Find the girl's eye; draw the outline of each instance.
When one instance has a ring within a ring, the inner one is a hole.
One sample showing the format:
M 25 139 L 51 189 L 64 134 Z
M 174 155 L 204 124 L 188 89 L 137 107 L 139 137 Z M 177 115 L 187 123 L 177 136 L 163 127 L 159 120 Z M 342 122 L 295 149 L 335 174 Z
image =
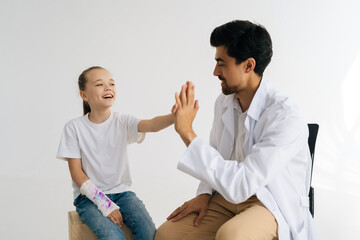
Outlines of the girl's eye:
M 113 84 L 110 85 L 115 86 L 114 82 Z
M 102 86 L 104 84 L 98 84 L 95 86 Z

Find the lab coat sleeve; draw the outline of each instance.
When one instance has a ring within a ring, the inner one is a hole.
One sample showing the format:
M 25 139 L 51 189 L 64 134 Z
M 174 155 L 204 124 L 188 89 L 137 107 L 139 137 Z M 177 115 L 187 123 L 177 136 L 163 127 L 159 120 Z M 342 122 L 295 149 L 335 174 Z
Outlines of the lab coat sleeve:
M 212 187 L 208 185 L 208 184 L 204 182 L 200 182 L 200 183 L 197 190 L 196 194 L 197 196 L 203 194 L 208 194 L 212 195 L 213 191 Z
M 271 118 L 266 122 L 261 124 L 264 128 L 261 135 L 258 140 L 253 146 L 250 153 L 246 157 L 244 162 L 239 163 L 236 161 L 225 160 L 215 148 L 204 143 L 197 137 L 193 140 L 184 154 L 178 164 L 178 169 L 198 179 L 220 193 L 227 201 L 234 203 L 239 203 L 244 201 L 257 192 L 261 188 L 268 184 L 272 179 L 290 163 L 293 158 L 307 142 L 307 129 L 305 124 L 295 116 L 289 116 L 276 121 Z
M 215 148 L 216 144 L 216 138 L 217 130 L 215 122 L 216 122 L 216 116 L 215 112 L 218 110 L 215 108 L 214 109 L 214 117 L 212 127 L 210 134 L 210 146 Z M 201 194 L 212 194 L 214 191 L 211 186 L 210 186 L 205 182 L 203 182 L 201 181 L 198 187 L 196 194 L 197 196 Z M 216 107 L 219 104 L 215 104 Z M 217 100 L 218 103 L 219 99 L 219 97 Z

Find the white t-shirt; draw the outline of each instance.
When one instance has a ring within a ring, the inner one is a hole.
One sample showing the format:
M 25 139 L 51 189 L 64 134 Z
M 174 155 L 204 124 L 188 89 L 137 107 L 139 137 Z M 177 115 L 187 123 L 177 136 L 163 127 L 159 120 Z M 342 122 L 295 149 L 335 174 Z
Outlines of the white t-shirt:
M 88 118 L 88 114 L 78 118 L 69 121 L 65 126 L 62 135 L 57 154 L 57 158 L 65 160 L 69 158 L 81 158 L 83 171 L 94 184 L 106 194 L 113 193 L 119 193 L 130 190 L 131 183 L 127 151 L 127 144 L 136 142 L 141 143 L 145 137 L 145 133 L 138 133 L 138 124 L 140 120 L 132 116 L 112 112 L 110 116 L 105 122 L 98 124 L 92 123 Z M 74 195 L 74 199 L 80 195 L 79 187 L 73 181 Z

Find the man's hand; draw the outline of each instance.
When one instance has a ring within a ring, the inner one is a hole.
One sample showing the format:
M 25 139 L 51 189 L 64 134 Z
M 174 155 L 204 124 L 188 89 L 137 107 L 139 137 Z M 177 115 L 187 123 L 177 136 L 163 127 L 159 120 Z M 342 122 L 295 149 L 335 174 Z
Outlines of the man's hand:
M 174 121 L 175 129 L 179 134 L 183 140 L 187 147 L 196 136 L 192 128 L 192 123 L 196 115 L 199 108 L 198 101 L 197 99 L 194 103 L 194 86 L 191 82 L 187 82 L 186 85 L 183 85 L 180 94 L 176 93 L 175 96 L 176 103 L 172 110 L 175 117 Z
M 194 223 L 195 226 L 198 226 L 207 212 L 208 207 L 208 203 L 212 195 L 208 194 L 201 194 L 191 200 L 188 201 L 174 211 L 167 219 L 167 220 L 171 220 L 174 222 L 179 220 L 191 213 L 195 212 L 199 213 Z
M 120 213 L 119 209 L 117 209 L 113 211 L 107 216 L 109 219 L 120 227 L 123 225 L 123 220 L 121 212 Z

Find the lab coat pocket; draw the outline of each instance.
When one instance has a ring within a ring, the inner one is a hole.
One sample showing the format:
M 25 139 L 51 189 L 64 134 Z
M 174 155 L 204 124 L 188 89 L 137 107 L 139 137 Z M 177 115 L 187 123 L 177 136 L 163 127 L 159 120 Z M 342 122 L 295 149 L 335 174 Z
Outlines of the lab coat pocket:
M 301 223 L 299 228 L 298 229 L 297 236 L 295 239 L 303 240 L 304 239 L 308 239 L 308 230 L 307 217 L 309 210 L 309 199 L 307 196 L 303 196 L 301 197 L 300 198 L 300 204 L 302 208 L 303 216 L 304 216 L 303 219 L 304 219 Z
M 302 228 L 300 230 L 297 234 L 297 235 L 294 240 L 304 240 L 308 239 L 307 228 L 307 224 L 306 226 L 305 222 L 304 220 Z

